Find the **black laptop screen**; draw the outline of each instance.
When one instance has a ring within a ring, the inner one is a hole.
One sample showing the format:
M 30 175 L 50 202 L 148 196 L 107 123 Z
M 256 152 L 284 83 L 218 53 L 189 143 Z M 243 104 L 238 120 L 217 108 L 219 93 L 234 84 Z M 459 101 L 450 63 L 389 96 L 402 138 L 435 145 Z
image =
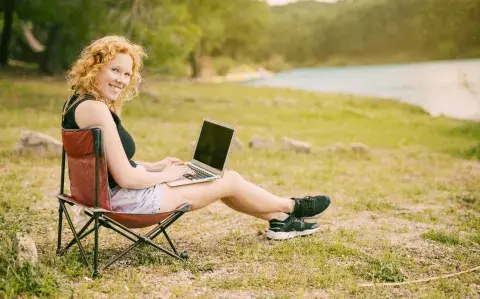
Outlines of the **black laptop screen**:
M 200 134 L 194 155 L 194 159 L 220 171 L 223 169 L 227 156 L 231 141 L 233 136 L 234 130 L 206 121 L 204 121 Z

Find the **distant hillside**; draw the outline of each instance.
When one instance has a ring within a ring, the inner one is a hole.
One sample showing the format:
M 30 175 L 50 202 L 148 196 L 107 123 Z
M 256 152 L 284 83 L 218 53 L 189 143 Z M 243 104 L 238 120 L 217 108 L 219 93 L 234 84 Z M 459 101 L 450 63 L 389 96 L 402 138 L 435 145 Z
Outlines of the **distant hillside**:
M 404 0 L 400 1 L 384 0 L 341 1 L 335 4 L 310 1 L 301 1 L 282 6 L 271 6 L 271 25 L 266 44 L 269 48 L 263 51 L 282 58 L 295 65 L 331 65 L 387 63 L 426 60 L 467 58 L 480 57 L 480 0 Z

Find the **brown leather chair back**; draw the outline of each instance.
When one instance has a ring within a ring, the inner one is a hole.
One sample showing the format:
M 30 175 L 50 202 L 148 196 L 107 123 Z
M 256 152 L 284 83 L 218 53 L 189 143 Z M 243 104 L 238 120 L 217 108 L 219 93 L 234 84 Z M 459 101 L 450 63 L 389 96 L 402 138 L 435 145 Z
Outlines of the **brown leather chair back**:
M 65 129 L 62 130 L 62 138 L 63 144 L 67 157 L 70 180 L 71 199 L 78 204 L 88 207 L 99 207 L 107 210 L 111 210 L 108 183 L 106 159 L 103 147 L 102 132 L 100 128 L 90 128 L 88 129 L 71 130 Z

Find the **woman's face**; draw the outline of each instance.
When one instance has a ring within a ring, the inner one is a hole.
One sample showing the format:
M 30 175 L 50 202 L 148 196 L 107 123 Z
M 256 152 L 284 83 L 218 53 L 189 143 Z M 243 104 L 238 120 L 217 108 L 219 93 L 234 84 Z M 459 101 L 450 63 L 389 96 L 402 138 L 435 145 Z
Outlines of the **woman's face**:
M 102 96 L 106 99 L 110 101 L 116 100 L 125 87 L 127 87 L 130 81 L 132 74 L 133 61 L 130 55 L 122 53 L 118 53 L 113 60 L 106 65 L 101 68 L 97 74 L 96 78 L 96 82 Z

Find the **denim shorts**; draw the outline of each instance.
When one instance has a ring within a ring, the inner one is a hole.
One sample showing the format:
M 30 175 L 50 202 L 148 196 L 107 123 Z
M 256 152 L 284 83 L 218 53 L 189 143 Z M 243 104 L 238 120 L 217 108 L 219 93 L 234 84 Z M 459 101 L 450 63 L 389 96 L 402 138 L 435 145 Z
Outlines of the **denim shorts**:
M 121 213 L 142 214 L 149 214 L 158 213 L 159 211 L 162 198 L 162 192 L 161 185 L 155 185 L 155 186 L 143 189 L 138 189 L 122 188 L 119 186 L 114 187 L 111 191 L 111 206 L 113 211 Z

